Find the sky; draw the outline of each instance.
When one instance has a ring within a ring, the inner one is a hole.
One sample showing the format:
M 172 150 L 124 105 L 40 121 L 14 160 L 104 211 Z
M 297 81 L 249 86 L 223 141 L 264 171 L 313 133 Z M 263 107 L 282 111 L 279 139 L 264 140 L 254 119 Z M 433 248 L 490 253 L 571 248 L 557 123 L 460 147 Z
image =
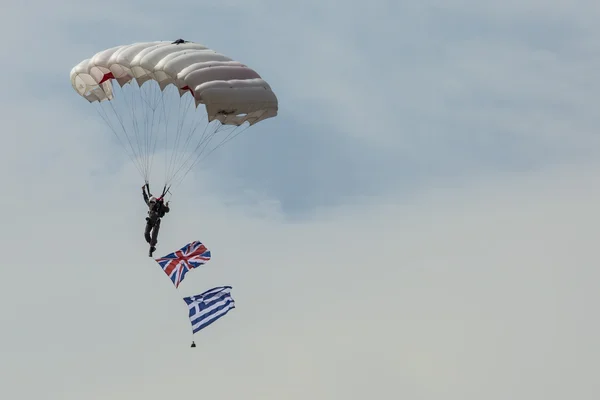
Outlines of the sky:
M 600 3 L 592 0 L 556 1 L 332 1 L 142 1 L 92 3 L 31 1 L 6 4 L 2 12 L 4 95 L 0 99 L 3 144 L 0 148 L 3 220 L 0 241 L 3 258 L 0 288 L 0 396 L 13 399 L 120 400 L 179 398 L 352 400 L 365 398 L 529 400 L 598 399 L 600 386 L 596 377 L 600 329 L 595 306 L 600 302 L 597 242 L 600 219 L 600 141 L 597 134 L 600 57 Z M 254 68 L 267 80 L 279 98 L 279 115 L 250 129 L 193 171 L 172 196 L 172 211 L 163 221 L 156 255 L 164 255 L 198 239 L 212 251 L 212 261 L 188 275 L 177 290 L 148 254 L 143 235 L 145 208 L 139 189 L 143 181 L 91 106 L 70 88 L 70 68 L 99 51 L 119 44 L 179 38 L 202 43 Z M 210 327 L 192 336 L 183 297 L 220 285 L 232 285 L 237 308 Z

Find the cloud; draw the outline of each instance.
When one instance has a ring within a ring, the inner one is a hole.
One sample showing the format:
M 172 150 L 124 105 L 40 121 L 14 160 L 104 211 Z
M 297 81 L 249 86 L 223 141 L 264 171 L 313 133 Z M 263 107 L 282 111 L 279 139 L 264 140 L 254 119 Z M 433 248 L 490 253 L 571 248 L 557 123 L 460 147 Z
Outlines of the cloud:
M 53 14 L 51 6 L 43 5 L 32 10 L 29 19 L 49 18 L 56 26 L 41 39 L 26 24 L 5 25 L 7 36 L 18 30 L 21 40 L 8 43 L 20 52 L 19 65 L 39 72 L 32 59 L 45 59 L 45 74 L 25 82 L 33 88 L 52 87 L 35 96 L 49 100 L 61 95 L 85 116 L 85 105 L 78 103 L 63 76 L 75 63 L 100 49 L 126 42 L 182 37 L 199 41 L 252 65 L 270 82 L 280 98 L 280 115 L 227 146 L 227 153 L 215 155 L 207 169 L 223 175 L 223 182 L 236 181 L 236 186 L 221 188 L 226 193 L 241 186 L 257 188 L 277 198 L 293 219 L 313 212 L 316 206 L 341 204 L 364 193 L 386 194 L 391 188 L 411 192 L 438 180 L 468 176 L 474 171 L 515 171 L 597 156 L 598 143 L 594 133 L 598 118 L 593 106 L 598 87 L 592 76 L 599 65 L 594 38 L 598 9 L 592 1 L 570 6 L 529 1 L 525 4 L 511 2 L 486 6 L 479 2 L 459 0 L 447 2 L 422 2 L 414 5 L 381 1 L 371 3 L 367 11 L 358 3 L 304 2 L 302 6 L 270 1 L 197 4 L 193 2 L 121 4 L 89 12 L 72 3 L 64 14 Z M 273 158 L 279 168 L 257 167 L 254 160 Z M 25 5 L 14 5 L 15 15 L 25 16 Z M 303 145 L 293 147 L 287 138 Z M 339 154 L 342 160 L 330 156 Z
M 575 387 L 583 399 L 595 392 L 591 368 L 599 350 L 595 343 L 599 325 L 589 313 L 596 301 L 595 211 L 600 194 L 593 184 L 599 166 L 575 166 L 524 176 L 474 182 L 459 188 L 436 188 L 409 201 L 394 197 L 322 212 L 312 221 L 285 223 L 276 205 L 263 204 L 263 213 L 256 215 L 256 206 L 231 207 L 193 187 L 179 194 L 170 216 L 164 220 L 159 246 L 161 254 L 198 237 L 213 250 L 213 261 L 188 276 L 177 293 L 155 263 L 147 258 L 142 240 L 143 208 L 140 195 L 127 188 L 135 174 L 132 166 L 96 196 L 87 190 L 85 200 L 40 212 L 36 199 L 22 199 L 21 223 L 4 232 L 2 240 L 16 250 L 30 242 L 29 253 L 5 251 L 5 276 L 16 275 L 3 283 L 4 347 L 6 375 L 14 378 L 2 386 L 27 398 L 46 393 L 47 398 L 109 397 L 114 398 L 188 396 L 200 389 L 205 396 L 261 398 L 360 398 L 370 395 L 466 398 L 477 398 L 493 389 L 490 398 L 527 398 L 534 397 L 562 398 Z M 195 338 L 199 348 L 189 349 L 189 326 L 181 297 L 220 284 L 232 284 L 239 308 Z M 39 376 L 47 387 L 22 385 L 33 376 Z
M 600 389 L 593 371 L 599 352 L 594 305 L 598 302 L 596 240 L 599 201 L 595 98 L 597 3 L 482 3 L 454 0 L 408 4 L 380 1 L 364 5 L 332 1 L 295 5 L 272 1 L 199 4 L 195 2 L 105 4 L 87 9 L 78 2 L 11 4 L 4 11 L 6 85 L 0 113 L 3 123 L 0 165 L 3 175 L 2 281 L 0 285 L 1 343 L 0 386 L 12 399 L 123 399 L 203 396 L 230 399 L 313 399 L 389 397 L 470 399 L 595 398 Z M 233 143 L 192 174 L 172 197 L 173 212 L 163 221 L 158 253 L 165 254 L 192 240 L 203 240 L 214 253 L 210 263 L 189 275 L 177 291 L 149 257 L 142 237 L 145 213 L 138 174 L 88 105 L 74 94 L 68 82 L 68 70 L 81 59 L 118 43 L 179 37 L 199 41 L 251 64 L 272 83 L 281 101 L 281 115 Z M 198 348 L 190 349 L 190 327 L 182 297 L 222 284 L 232 284 L 238 308 L 195 338 Z

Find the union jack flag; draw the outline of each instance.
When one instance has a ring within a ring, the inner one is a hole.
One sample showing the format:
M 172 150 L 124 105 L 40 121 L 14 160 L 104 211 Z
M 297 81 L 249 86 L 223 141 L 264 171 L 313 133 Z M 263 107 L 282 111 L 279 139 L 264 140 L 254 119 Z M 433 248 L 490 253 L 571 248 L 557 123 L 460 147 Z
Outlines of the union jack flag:
M 177 288 L 184 278 L 187 272 L 201 265 L 204 265 L 211 257 L 211 253 L 204 244 L 199 241 L 195 241 L 186 245 L 180 249 L 163 257 L 156 259 L 156 261 L 171 280 L 175 286 Z

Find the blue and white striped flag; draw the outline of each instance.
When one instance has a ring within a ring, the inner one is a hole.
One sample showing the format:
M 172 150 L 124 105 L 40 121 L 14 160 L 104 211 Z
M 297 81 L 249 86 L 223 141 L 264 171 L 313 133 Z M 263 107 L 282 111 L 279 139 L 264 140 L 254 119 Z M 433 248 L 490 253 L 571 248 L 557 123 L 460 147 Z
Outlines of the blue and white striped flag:
M 195 296 L 185 297 L 184 300 L 187 304 L 189 309 L 189 316 L 192 327 L 193 333 L 195 333 L 211 324 L 228 313 L 231 309 L 235 308 L 235 302 L 231 295 L 232 286 L 222 286 L 213 288 Z

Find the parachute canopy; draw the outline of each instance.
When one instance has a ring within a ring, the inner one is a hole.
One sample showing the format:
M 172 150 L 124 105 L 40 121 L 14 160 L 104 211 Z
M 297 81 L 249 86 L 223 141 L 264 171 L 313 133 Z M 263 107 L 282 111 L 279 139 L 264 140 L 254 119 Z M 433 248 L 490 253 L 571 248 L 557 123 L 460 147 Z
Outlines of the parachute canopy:
M 174 42 L 166 41 L 144 42 L 118 46 L 104 50 L 81 62 L 72 69 L 70 75 L 71 84 L 76 92 L 91 103 L 96 104 L 99 112 L 118 138 L 144 178 L 148 182 L 153 156 L 159 146 L 165 153 L 165 183 L 170 185 L 176 177 L 181 180 L 203 156 L 237 135 L 237 129 L 243 125 L 247 127 L 277 115 L 278 99 L 267 82 L 253 69 L 203 45 L 180 39 Z M 228 132 L 214 148 L 210 144 L 217 133 L 222 131 Z

